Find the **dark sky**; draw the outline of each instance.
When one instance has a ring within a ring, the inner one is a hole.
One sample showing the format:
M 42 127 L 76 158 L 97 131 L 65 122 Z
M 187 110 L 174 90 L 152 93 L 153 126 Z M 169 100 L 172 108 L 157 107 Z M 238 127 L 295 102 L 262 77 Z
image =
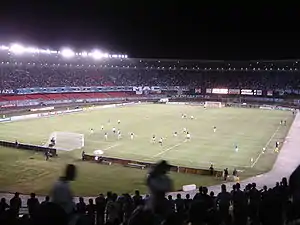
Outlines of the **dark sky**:
M 96 47 L 111 51 L 126 53 L 131 57 L 156 58 L 232 59 L 236 60 L 253 59 L 273 59 L 300 58 L 300 51 L 299 18 L 296 10 L 287 10 L 282 13 L 275 12 L 270 9 L 253 10 L 251 7 L 237 8 L 226 6 L 216 6 L 209 8 L 194 4 L 197 1 L 182 1 L 181 6 L 175 1 L 167 1 L 163 4 L 155 1 L 132 1 L 110 0 L 106 1 L 98 0 L 74 1 L 68 0 L 42 0 L 30 1 L 25 0 L 2 5 L 0 9 L 0 42 L 12 42 L 16 41 L 46 47 L 57 48 L 67 45 L 77 49 L 90 49 Z M 100 2 L 112 2 L 106 4 Z

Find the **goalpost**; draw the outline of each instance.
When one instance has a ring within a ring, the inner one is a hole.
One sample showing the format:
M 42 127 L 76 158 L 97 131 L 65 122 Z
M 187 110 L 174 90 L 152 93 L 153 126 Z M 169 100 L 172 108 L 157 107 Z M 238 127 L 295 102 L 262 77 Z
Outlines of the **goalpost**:
M 222 103 L 220 102 L 209 101 L 205 101 L 204 106 L 206 108 L 221 108 L 222 107 Z

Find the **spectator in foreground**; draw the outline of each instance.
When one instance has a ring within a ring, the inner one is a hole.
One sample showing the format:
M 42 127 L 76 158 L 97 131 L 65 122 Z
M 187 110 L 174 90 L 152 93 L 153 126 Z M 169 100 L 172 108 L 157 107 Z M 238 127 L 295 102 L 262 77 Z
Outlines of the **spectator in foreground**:
M 0 205 L 0 217 L 9 207 L 10 206 L 6 203 L 6 199 L 5 198 L 1 198 Z
M 75 165 L 71 164 L 68 164 L 65 171 L 65 175 L 64 176 L 59 178 L 59 180 L 55 183 L 51 192 L 51 202 L 52 202 L 62 207 L 69 217 L 73 213 L 75 208 L 75 204 L 73 200 L 73 195 L 69 185 L 69 182 L 74 180 L 76 176 L 76 169 Z
M 40 205 L 44 205 L 48 203 L 49 203 L 50 199 L 50 197 L 48 196 L 46 196 L 44 201 L 40 203 L 42 204 Z
M 100 194 L 95 200 L 96 204 L 97 220 L 97 225 L 103 225 L 104 223 L 104 219 L 106 204 L 106 200 L 103 194 Z
M 36 197 L 35 193 L 31 193 L 30 196 L 30 197 L 27 201 L 28 210 L 29 212 L 30 218 L 34 218 L 35 215 L 39 207 L 39 202 L 37 198 Z
M 145 203 L 145 205 L 137 208 L 133 213 L 128 223 L 130 225 L 137 225 L 144 224 L 142 225 L 163 224 L 167 225 L 170 224 L 175 225 L 180 224 L 180 220 L 176 220 L 173 213 L 168 200 L 164 197 L 166 193 L 172 191 L 172 187 L 173 187 L 171 179 L 169 178 L 167 174 L 170 170 L 170 165 L 164 160 L 155 165 L 155 166 L 149 174 L 147 180 L 147 185 L 151 194 L 149 198 Z
M 19 194 L 17 191 L 14 196 L 10 201 L 10 207 L 11 213 L 12 213 L 14 217 L 18 217 L 20 208 L 21 208 L 22 204 L 21 197 L 20 199 Z

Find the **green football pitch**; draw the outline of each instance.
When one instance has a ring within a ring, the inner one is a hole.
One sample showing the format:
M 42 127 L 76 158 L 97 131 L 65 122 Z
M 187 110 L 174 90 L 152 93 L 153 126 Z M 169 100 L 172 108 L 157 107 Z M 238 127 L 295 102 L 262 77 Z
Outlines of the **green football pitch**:
M 174 105 L 139 104 L 130 106 L 89 111 L 40 119 L 36 119 L 0 124 L 0 139 L 41 145 L 46 143 L 54 132 L 60 135 L 57 139 L 57 145 L 72 144 L 72 137 L 64 138 L 64 133 L 84 134 L 84 148 L 70 151 L 58 151 L 59 158 L 53 158 L 49 161 L 45 161 L 42 154 L 19 150 L 0 147 L 0 191 L 17 191 L 25 193 L 33 191 L 42 194 L 47 194 L 53 183 L 61 173 L 66 163 L 75 163 L 78 168 L 78 179 L 72 184 L 76 195 L 93 195 L 111 190 L 118 192 L 133 192 L 136 188 L 146 192 L 145 181 L 147 171 L 122 167 L 117 165 L 101 165 L 93 163 L 80 161 L 82 149 L 88 154 L 94 154 L 95 149 L 103 151 L 103 155 L 107 156 L 153 162 L 164 159 L 175 165 L 199 168 L 208 168 L 212 162 L 216 168 L 223 169 L 227 167 L 231 170 L 235 168 L 241 171 L 241 177 L 243 178 L 268 171 L 272 166 L 277 156 L 274 150 L 276 140 L 283 142 L 293 120 L 292 112 L 286 111 L 234 108 L 211 108 L 205 109 L 199 106 Z M 180 189 L 184 184 L 210 185 L 222 182 L 213 177 L 187 174 L 171 173 L 176 189 Z M 112 131 L 113 127 L 121 131 L 122 136 L 119 140 Z M 156 142 L 163 137 L 163 144 L 152 143 L 152 135 L 156 135 Z M 191 140 L 186 140 L 186 136 L 183 131 L 185 127 L 191 135 Z M 287 125 L 280 125 L 280 120 L 287 120 Z M 130 136 L 131 132 L 135 133 L 132 141 Z M 186 114 L 188 118 L 182 118 L 181 114 Z M 105 131 L 108 135 L 108 140 L 104 136 Z M 177 138 L 173 133 L 178 132 Z M 102 125 L 105 130 L 100 130 Z M 217 128 L 215 133 L 213 126 Z

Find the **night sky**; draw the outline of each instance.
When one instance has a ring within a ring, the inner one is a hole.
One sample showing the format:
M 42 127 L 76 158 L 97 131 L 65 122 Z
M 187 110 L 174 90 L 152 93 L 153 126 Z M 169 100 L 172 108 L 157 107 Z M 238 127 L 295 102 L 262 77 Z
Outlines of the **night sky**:
M 215 59 L 234 60 L 261 59 L 279 59 L 300 58 L 300 51 L 299 18 L 296 11 L 286 11 L 282 13 L 276 13 L 269 9 L 255 11 L 251 8 L 238 9 L 222 6 L 207 8 L 194 4 L 190 1 L 186 1 L 185 5 L 178 5 L 176 1 L 167 1 L 163 4 L 153 1 L 146 3 L 138 1 L 122 1 L 117 0 L 103 1 L 50 0 L 30 1 L 24 0 L 19 4 L 3 4 L 0 9 L 0 42 L 5 43 L 17 42 L 56 49 L 66 45 L 79 50 L 97 48 L 113 52 L 127 53 L 130 57 L 153 58 Z M 106 4 L 100 2 L 112 2 Z

